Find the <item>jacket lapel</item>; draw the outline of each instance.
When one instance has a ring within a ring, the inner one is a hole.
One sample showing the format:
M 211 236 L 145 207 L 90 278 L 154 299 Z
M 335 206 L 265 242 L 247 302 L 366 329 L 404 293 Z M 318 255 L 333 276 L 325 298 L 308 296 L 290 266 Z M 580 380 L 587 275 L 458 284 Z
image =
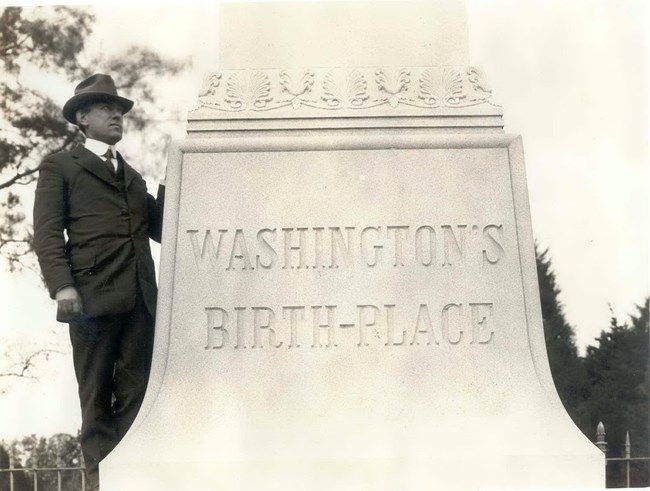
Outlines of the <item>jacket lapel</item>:
M 117 188 L 118 186 L 105 161 L 81 145 L 79 145 L 72 150 L 72 156 L 75 162 L 82 167 L 103 181 Z
M 127 163 L 119 152 L 117 152 L 117 157 L 123 167 L 124 171 L 124 176 L 125 188 L 129 188 L 128 187 L 137 174 L 137 172 Z

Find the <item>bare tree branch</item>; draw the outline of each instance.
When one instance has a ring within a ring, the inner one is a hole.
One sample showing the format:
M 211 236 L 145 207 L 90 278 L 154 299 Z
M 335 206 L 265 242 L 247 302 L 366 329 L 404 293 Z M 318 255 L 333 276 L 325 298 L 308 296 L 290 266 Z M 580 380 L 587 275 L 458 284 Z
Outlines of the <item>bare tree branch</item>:
M 21 40 L 2 46 L 0 46 L 0 50 L 3 54 L 7 54 L 8 53 L 13 49 L 18 48 L 24 44 L 30 37 L 31 36 L 25 35 Z
M 0 246 L 1 244 L 10 243 L 22 243 L 29 244 L 32 240 L 28 238 L 24 239 L 9 239 L 1 238 L 0 236 Z
M 0 189 L 8 188 L 14 184 L 20 184 L 16 182 L 23 178 L 33 174 L 37 172 L 39 168 L 35 167 L 26 171 L 18 173 L 10 179 L 0 184 Z
M 35 173 L 39 170 L 37 166 L 32 168 L 18 173 L 11 178 L 4 182 L 0 184 L 0 190 L 11 186 L 14 184 L 27 184 L 31 183 L 33 179 L 28 182 L 24 183 L 16 182 L 23 178 L 31 175 Z M 51 153 L 55 153 L 59 152 L 63 150 L 67 147 L 76 139 L 77 133 L 73 132 L 67 136 L 63 143 L 56 148 L 51 151 Z
M 0 377 L 13 377 L 35 379 L 29 372 L 35 365 L 36 359 L 40 357 L 44 357 L 47 360 L 52 353 L 57 353 L 61 354 L 61 352 L 57 350 L 44 348 L 36 351 L 17 364 L 13 365 L 13 370 L 5 372 L 0 372 Z

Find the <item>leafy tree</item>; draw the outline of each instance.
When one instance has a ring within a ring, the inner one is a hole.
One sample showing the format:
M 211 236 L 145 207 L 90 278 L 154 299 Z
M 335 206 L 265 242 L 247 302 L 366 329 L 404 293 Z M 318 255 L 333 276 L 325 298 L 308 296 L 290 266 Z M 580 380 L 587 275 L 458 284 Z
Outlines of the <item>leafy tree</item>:
M 0 442 L 0 449 L 3 447 L 7 449 L 7 455 L 14 468 L 24 468 L 27 472 L 23 474 L 16 474 L 16 478 L 29 475 L 30 490 L 34 478 L 29 470 L 35 468 L 77 468 L 83 466 L 83 462 L 79 440 L 79 433 L 75 436 L 62 433 L 47 438 L 31 435 L 9 442 Z M 56 471 L 42 471 L 37 474 L 37 484 L 39 490 L 58 490 L 58 476 Z M 61 471 L 61 490 L 80 490 L 81 475 L 79 470 Z
M 97 71 L 112 74 L 121 93 L 137 102 L 125 122 L 127 133 L 133 129 L 141 135 L 140 157 L 145 153 L 160 161 L 167 143 L 163 128 L 147 123 L 176 119 L 164 105 L 155 103 L 158 96 L 156 88 L 168 77 L 177 74 L 187 67 L 185 63 L 166 59 L 148 49 L 132 47 L 114 57 L 96 57 L 86 51 L 86 41 L 91 34 L 95 19 L 91 11 L 86 9 L 59 6 L 55 7 L 6 7 L 0 11 L 0 70 L 3 74 L 0 81 L 0 253 L 11 270 L 34 264 L 31 246 L 32 230 L 22 205 L 24 195 L 32 194 L 39 163 L 45 155 L 69 148 L 82 139 L 78 129 L 63 119 L 60 106 L 47 93 L 24 82 L 29 78 L 25 74 L 37 71 L 57 80 L 77 82 Z M 149 166 L 142 170 L 150 172 L 163 165 Z M 143 131 L 146 127 L 146 139 Z
M 575 333 L 573 328 L 567 321 L 564 314 L 563 307 L 558 297 L 561 291 L 557 284 L 549 255 L 548 248 L 540 253 L 538 249 L 536 251 L 537 267 L 542 314 L 546 345 L 550 367 L 556 388 L 563 404 L 575 422 L 580 426 L 576 409 L 582 400 L 585 375 L 575 342 Z
M 12 462 L 9 454 L 1 444 L 0 446 L 0 491 L 33 491 L 33 484 L 26 473 L 22 471 L 22 466 L 16 462 Z M 1 472 L 2 470 L 13 469 L 17 469 L 17 472 Z

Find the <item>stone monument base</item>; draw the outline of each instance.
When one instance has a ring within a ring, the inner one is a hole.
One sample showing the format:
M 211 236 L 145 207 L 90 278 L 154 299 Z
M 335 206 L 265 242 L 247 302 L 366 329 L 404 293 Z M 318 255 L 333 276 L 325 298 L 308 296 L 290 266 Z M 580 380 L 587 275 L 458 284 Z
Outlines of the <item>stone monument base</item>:
M 604 482 L 604 455 L 575 428 L 555 393 L 545 352 L 520 138 L 502 134 L 450 135 L 435 127 L 407 131 L 345 129 L 335 134 L 288 136 L 283 132 L 253 131 L 246 137 L 190 138 L 172 152 L 168 172 L 168 195 L 160 297 L 172 300 L 160 304 L 152 379 L 141 414 L 126 438 L 101 465 L 102 491 L 147 490 L 342 490 L 517 489 L 597 488 Z M 218 189 L 228 189 L 229 200 L 213 199 Z
M 107 489 L 176 491 L 186 489 L 196 491 L 231 490 L 270 490 L 331 491 L 394 491 L 401 490 L 420 491 L 436 489 L 469 490 L 538 489 L 542 490 L 591 489 L 604 489 L 600 482 L 572 478 L 562 473 L 549 473 L 533 469 L 550 469 L 571 465 L 588 472 L 595 466 L 601 467 L 603 463 L 594 461 L 594 466 L 584 467 L 584 461 L 576 456 L 475 456 L 460 455 L 438 458 L 433 464 L 430 460 L 412 459 L 404 461 L 376 458 L 370 458 L 358 461 L 326 460 L 308 463 L 298 461 L 246 462 L 230 464 L 185 462 L 124 465 L 114 469 L 106 483 Z
M 502 112 L 478 68 L 469 66 L 464 2 L 434 0 L 428 1 L 227 4 L 221 12 L 220 70 L 208 76 L 188 121 L 188 138 L 171 149 L 168 171 L 157 322 L 152 375 L 142 410 L 126 438 L 100 466 L 102 491 L 261 491 L 417 491 L 447 489 L 545 489 L 596 488 L 604 486 L 605 457 L 571 422 L 555 391 L 546 355 L 521 139 L 503 133 Z

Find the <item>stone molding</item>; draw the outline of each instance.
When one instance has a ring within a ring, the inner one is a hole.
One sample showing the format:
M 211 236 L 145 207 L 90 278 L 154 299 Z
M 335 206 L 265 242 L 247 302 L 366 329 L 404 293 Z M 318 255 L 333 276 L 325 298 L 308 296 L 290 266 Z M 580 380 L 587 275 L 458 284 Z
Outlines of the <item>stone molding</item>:
M 442 111 L 448 114 L 458 108 L 467 108 L 477 106 L 500 107 L 493 102 L 491 89 L 485 83 L 479 67 L 430 66 L 426 67 L 381 67 L 227 70 L 213 73 L 207 77 L 199 94 L 197 107 L 191 113 L 211 114 L 219 118 L 248 114 L 257 114 L 259 118 L 263 113 L 281 110 L 286 115 L 287 111 L 298 118 L 307 113 L 335 116 L 339 113 L 363 115 L 364 110 L 380 109 L 385 113 L 413 110 L 433 115 Z

